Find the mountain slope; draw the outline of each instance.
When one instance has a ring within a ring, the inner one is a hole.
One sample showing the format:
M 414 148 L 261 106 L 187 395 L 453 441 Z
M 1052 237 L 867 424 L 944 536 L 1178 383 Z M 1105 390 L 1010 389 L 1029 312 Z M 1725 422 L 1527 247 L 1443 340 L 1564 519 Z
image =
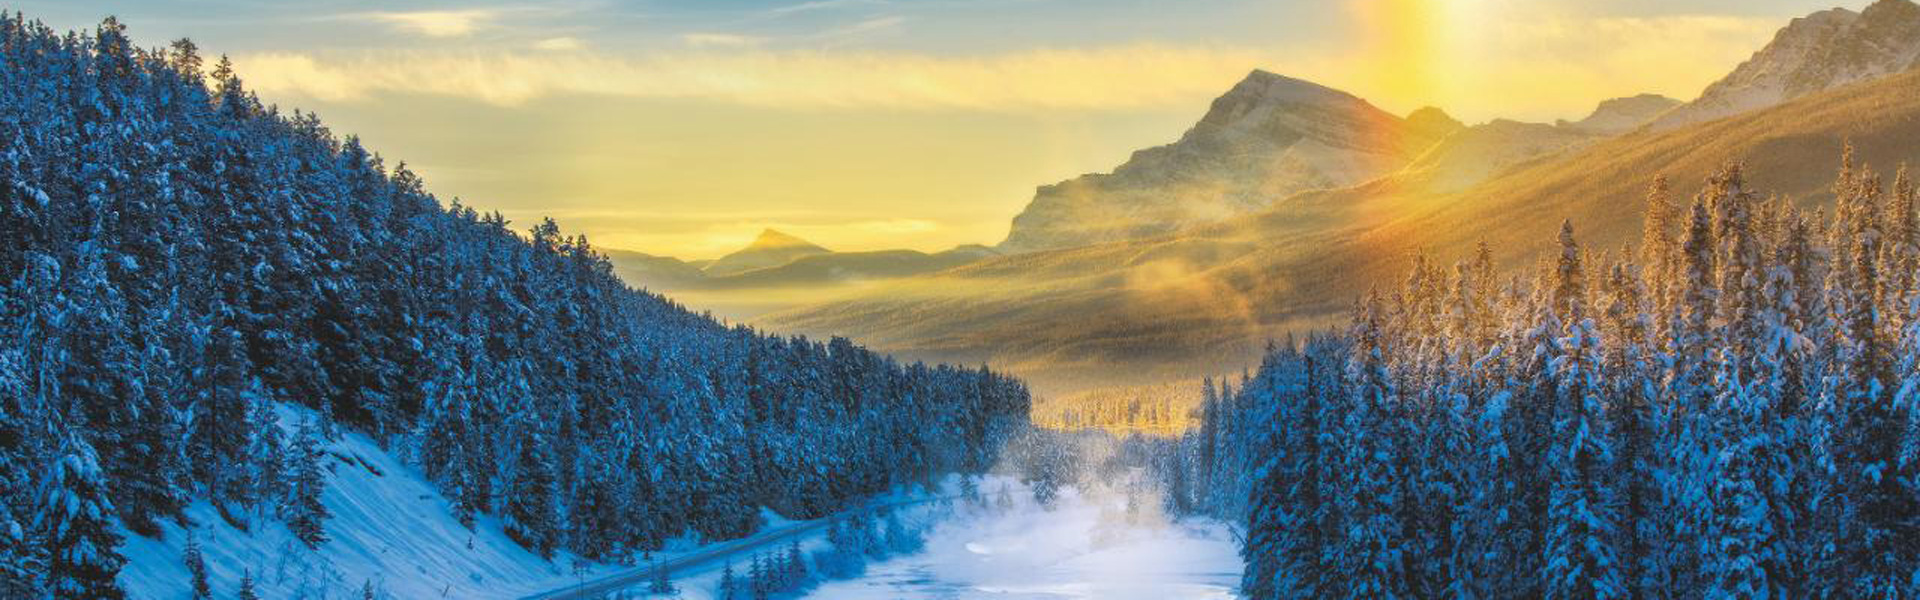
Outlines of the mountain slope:
M 1601 102 L 1594 111 L 1580 121 L 1564 124 L 1569 127 L 1599 134 L 1611 135 L 1623 133 L 1649 123 L 1682 104 L 1680 101 L 1655 94 L 1642 94 L 1634 96 L 1609 99 Z
M 1652 126 L 1659 130 L 1706 121 L 1772 105 L 1836 87 L 1904 71 L 1920 63 L 1920 6 L 1909 0 L 1879 0 L 1858 13 L 1840 7 L 1797 18 L 1776 34 L 1772 41 L 1723 78 L 1708 86 L 1700 97 L 1660 117 Z
M 1349 94 L 1309 82 L 1256 70 L 1218 99 L 1201 120 L 1175 143 L 1139 151 L 1111 173 L 1089 175 L 1039 188 L 1033 201 L 1014 219 L 1010 233 L 997 249 L 1013 252 L 1076 246 L 1162 234 L 1183 226 L 1243 214 L 1298 191 L 1348 186 L 1400 168 L 1449 131 L 1451 119 L 1403 120 Z
M 1611 249 L 1636 239 L 1643 191 L 1654 175 L 1667 174 L 1683 197 L 1725 160 L 1744 159 L 1750 184 L 1812 203 L 1823 201 L 1843 139 L 1852 138 L 1862 159 L 1883 167 L 1920 158 L 1920 74 L 1911 72 L 1795 100 L 1766 110 L 1666 131 L 1644 130 L 1510 168 L 1489 179 L 1455 191 L 1422 177 L 1386 177 L 1356 187 L 1296 194 L 1264 211 L 1149 238 L 993 258 L 925 278 L 907 279 L 859 298 L 770 315 L 757 322 L 780 331 L 843 331 L 874 345 L 923 358 L 992 362 L 1028 375 L 1043 393 L 1198 376 L 1252 357 L 1270 336 L 1336 323 L 1347 305 L 1371 284 L 1401 278 L 1410 252 L 1423 248 L 1444 262 L 1463 257 L 1483 238 L 1492 243 L 1498 260 L 1509 266 L 1530 263 L 1564 217 L 1581 224 L 1581 239 L 1592 249 Z

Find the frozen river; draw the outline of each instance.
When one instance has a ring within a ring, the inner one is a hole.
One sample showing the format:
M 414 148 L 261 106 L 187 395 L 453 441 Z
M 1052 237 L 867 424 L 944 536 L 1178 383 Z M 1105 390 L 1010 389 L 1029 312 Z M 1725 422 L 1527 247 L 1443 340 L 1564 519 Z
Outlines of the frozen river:
M 1152 509 L 1128 510 L 1128 500 L 1122 495 L 1087 498 L 1069 489 L 1051 510 L 1040 509 L 1027 498 L 1014 499 L 1012 509 L 996 508 L 994 501 L 942 521 L 929 532 L 925 552 L 870 564 L 863 578 L 825 583 L 806 598 L 841 600 L 948 599 L 1039 600 L 1084 599 L 1116 600 L 1231 599 L 1239 580 L 1241 565 L 1231 533 L 1219 524 L 1189 521 L 1171 524 Z

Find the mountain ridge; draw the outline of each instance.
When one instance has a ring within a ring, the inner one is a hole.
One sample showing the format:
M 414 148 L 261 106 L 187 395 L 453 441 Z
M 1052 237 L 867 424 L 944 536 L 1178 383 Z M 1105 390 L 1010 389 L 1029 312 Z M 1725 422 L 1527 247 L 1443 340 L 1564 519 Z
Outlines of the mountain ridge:
M 1246 213 L 1285 195 L 1309 189 L 1353 185 L 1399 168 L 1459 124 L 1450 117 L 1409 122 L 1349 93 L 1307 81 L 1256 69 L 1211 103 L 1206 113 L 1174 143 L 1139 150 L 1110 172 L 1089 174 L 1037 188 L 1034 199 L 1014 218 L 1008 236 L 995 247 L 1002 252 L 1019 252 L 1128 239 L 1168 232 L 1188 225 Z
M 1491 241 L 1499 262 L 1510 267 L 1533 261 L 1562 219 L 1573 217 L 1591 248 L 1611 249 L 1638 238 L 1640 198 L 1653 175 L 1667 174 L 1682 198 L 1727 160 L 1744 159 L 1753 188 L 1780 192 L 1811 208 L 1823 204 L 1842 140 L 1852 138 L 1861 159 L 1883 167 L 1920 158 L 1910 141 L 1920 134 L 1920 72 L 1912 72 L 1846 85 L 1759 110 L 1666 130 L 1644 128 L 1518 160 L 1469 185 L 1446 184 L 1429 171 L 1404 171 L 1348 187 L 1299 192 L 1252 213 L 1151 236 L 991 258 L 927 278 L 905 279 L 874 294 L 767 315 L 755 323 L 778 331 L 836 331 L 914 358 L 985 361 L 1024 373 L 1044 394 L 1200 376 L 1256 355 L 1266 338 L 1338 324 L 1339 317 L 1371 282 L 1397 281 L 1409 252 L 1423 248 L 1444 262 L 1465 256 L 1479 240 Z M 1479 125 L 1482 132 L 1504 128 L 1571 129 L 1516 123 Z
M 1709 85 L 1698 98 L 1671 110 L 1650 125 L 1657 130 L 1716 119 L 1769 106 L 1833 88 L 1898 73 L 1920 64 L 1920 6 L 1909 0 L 1878 0 L 1859 12 L 1837 7 L 1790 20 L 1769 42 L 1725 76 Z

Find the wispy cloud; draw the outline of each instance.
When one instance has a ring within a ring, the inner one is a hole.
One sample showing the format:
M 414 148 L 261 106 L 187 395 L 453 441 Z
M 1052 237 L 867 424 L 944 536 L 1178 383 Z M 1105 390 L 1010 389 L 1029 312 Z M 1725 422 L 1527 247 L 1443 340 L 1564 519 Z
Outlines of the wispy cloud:
M 863 6 L 873 6 L 887 4 L 886 0 L 813 0 L 768 9 L 765 13 L 770 16 L 779 16 Z
M 848 37 L 897 28 L 905 22 L 907 18 L 900 16 L 881 16 L 861 20 L 849 25 L 828 30 L 822 33 L 821 37 L 833 38 L 838 37 Z
M 383 93 L 436 94 L 511 106 L 552 95 L 589 94 L 644 98 L 698 99 L 774 107 L 1013 110 L 1058 108 L 1099 109 L 1168 105 L 1215 93 L 1252 66 L 1262 64 L 1263 54 L 1246 51 L 1141 44 L 1082 50 L 1035 50 L 966 58 L 897 53 L 757 50 L 663 52 L 628 58 L 592 52 L 549 53 L 396 51 L 321 56 L 299 53 L 263 53 L 235 58 L 250 86 L 264 93 L 296 93 L 333 101 L 367 100 Z
M 766 40 L 760 37 L 739 34 L 712 32 L 692 32 L 681 35 L 682 41 L 689 46 L 699 48 L 742 48 L 760 45 Z
M 550 51 L 570 51 L 583 49 L 584 45 L 579 39 L 568 36 L 563 36 L 543 39 L 534 43 L 532 47 L 537 50 Z
M 363 19 L 383 23 L 399 31 L 440 38 L 465 36 L 488 25 L 499 15 L 499 11 L 488 9 L 472 9 L 468 10 L 434 11 L 372 12 L 359 15 Z

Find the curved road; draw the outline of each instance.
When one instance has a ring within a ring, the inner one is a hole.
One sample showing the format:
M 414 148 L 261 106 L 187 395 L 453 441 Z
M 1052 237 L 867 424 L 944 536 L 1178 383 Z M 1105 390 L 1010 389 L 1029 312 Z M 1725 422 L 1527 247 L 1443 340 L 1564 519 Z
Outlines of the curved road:
M 631 567 L 579 583 L 523 597 L 521 600 L 585 600 L 598 598 L 607 593 L 645 585 L 652 580 L 655 568 L 665 569 L 668 573 L 682 572 L 704 566 L 754 550 L 764 548 L 791 538 L 824 528 L 829 522 L 829 518 L 820 518 L 758 533 L 744 538 L 711 544 L 694 552 L 652 565 Z M 959 498 L 962 496 L 945 496 L 923 499 L 870 504 L 859 510 L 903 507 Z M 843 516 L 853 511 L 842 511 Z

